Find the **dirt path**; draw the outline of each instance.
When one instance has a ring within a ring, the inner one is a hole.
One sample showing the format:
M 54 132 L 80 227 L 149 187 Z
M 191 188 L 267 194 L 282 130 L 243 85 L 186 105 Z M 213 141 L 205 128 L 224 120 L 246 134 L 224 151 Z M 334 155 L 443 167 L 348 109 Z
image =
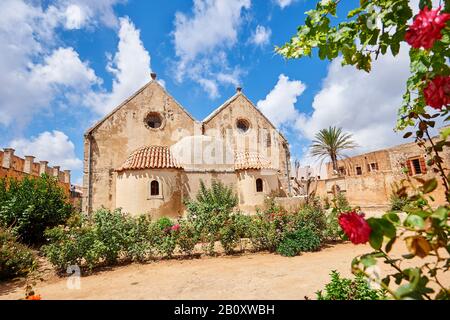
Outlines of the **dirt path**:
M 369 246 L 355 246 L 348 243 L 326 247 L 319 252 L 307 253 L 292 258 L 266 253 L 249 254 L 237 256 L 205 257 L 199 259 L 162 261 L 146 264 L 134 264 L 117 268 L 81 278 L 81 289 L 67 289 L 67 278 L 51 277 L 45 281 L 37 284 L 36 291 L 45 299 L 304 299 L 305 295 L 314 298 L 317 290 L 321 289 L 329 280 L 330 270 L 338 270 L 342 275 L 349 276 L 351 260 L 355 255 L 370 252 Z M 6 290 L 0 286 L 0 299 L 17 299 L 24 296 L 23 286 Z M 450 274 L 444 280 L 445 284 L 450 285 Z

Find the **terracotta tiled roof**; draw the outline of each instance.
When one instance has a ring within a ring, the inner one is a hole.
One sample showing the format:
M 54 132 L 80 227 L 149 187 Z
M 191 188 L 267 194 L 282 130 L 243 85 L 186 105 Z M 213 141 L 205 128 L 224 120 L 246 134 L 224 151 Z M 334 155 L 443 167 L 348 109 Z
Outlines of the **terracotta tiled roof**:
M 133 151 L 121 167 L 117 169 L 117 171 L 161 168 L 182 168 L 177 162 L 172 155 L 169 147 L 165 146 L 145 146 Z
M 269 160 L 258 152 L 252 152 L 247 151 L 243 152 L 235 152 L 235 170 L 258 169 L 272 169 L 271 164 Z

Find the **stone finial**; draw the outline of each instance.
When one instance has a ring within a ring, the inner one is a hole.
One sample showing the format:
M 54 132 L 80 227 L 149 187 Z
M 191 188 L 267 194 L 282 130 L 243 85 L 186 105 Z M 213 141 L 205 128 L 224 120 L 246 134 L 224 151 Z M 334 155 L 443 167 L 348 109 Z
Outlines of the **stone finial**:
M 34 161 L 35 157 L 33 156 L 25 156 L 24 168 L 24 172 L 28 174 L 31 174 L 32 172 L 32 168 Z
M 12 148 L 4 148 L 4 153 L 2 165 L 3 167 L 8 169 L 12 167 L 13 163 L 13 158 L 15 150 Z
M 242 91 L 242 87 L 238 86 L 236 89 L 237 93 L 241 93 Z
M 47 173 L 48 163 L 48 161 L 40 161 L 39 175 L 42 175 Z
M 152 71 L 151 76 L 152 80 L 156 80 L 157 76 L 157 74 L 153 72 Z
M 68 170 L 64 170 L 64 183 L 70 184 L 70 172 L 72 171 Z

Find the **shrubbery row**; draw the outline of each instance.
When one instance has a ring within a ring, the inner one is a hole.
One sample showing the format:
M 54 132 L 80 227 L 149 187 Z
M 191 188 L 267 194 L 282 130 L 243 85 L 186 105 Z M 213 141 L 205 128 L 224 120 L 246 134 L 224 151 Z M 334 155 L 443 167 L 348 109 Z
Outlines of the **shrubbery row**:
M 215 254 L 215 243 L 219 241 L 226 255 L 245 248 L 244 242 L 251 243 L 250 249 L 257 251 L 266 250 L 288 256 L 293 256 L 305 251 L 314 251 L 319 249 L 325 239 L 326 229 L 326 217 L 322 209 L 313 207 L 305 207 L 297 212 L 291 213 L 271 203 L 268 209 L 253 216 L 244 215 L 233 210 L 238 201 L 231 189 L 215 181 L 209 190 L 202 184 L 196 200 L 186 202 L 188 213 L 187 218 L 176 221 L 164 218 L 152 222 L 148 216 L 131 217 L 118 210 L 111 212 L 105 209 L 97 210 L 90 219 L 80 215 L 70 219 L 66 225 L 50 229 L 45 233 L 49 243 L 42 248 L 49 261 L 61 271 L 71 265 L 77 265 L 91 269 L 98 266 L 115 264 L 121 261 L 145 261 L 150 259 L 169 258 L 176 254 L 188 256 L 192 255 L 197 244 L 201 245 L 206 254 Z

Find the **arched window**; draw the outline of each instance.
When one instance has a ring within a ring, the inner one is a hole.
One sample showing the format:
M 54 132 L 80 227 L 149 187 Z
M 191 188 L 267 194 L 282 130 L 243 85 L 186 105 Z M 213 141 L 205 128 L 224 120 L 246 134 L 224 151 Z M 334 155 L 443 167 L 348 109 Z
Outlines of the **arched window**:
M 256 181 L 256 191 L 259 192 L 263 192 L 263 180 L 260 178 L 259 177 Z
M 153 180 L 150 185 L 150 195 L 153 196 L 158 196 L 160 194 L 159 191 L 159 182 L 155 180 Z

